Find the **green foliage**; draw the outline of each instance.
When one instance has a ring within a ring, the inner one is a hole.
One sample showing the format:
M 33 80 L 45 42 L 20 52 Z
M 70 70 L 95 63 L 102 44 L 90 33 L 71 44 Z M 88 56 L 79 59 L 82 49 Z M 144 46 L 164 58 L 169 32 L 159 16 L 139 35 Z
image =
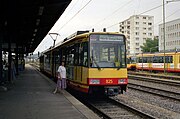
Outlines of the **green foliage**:
M 153 39 L 155 40 L 149 39 L 147 39 L 145 44 L 144 42 L 143 45 L 144 46 L 140 46 L 143 52 L 149 52 L 153 53 L 154 52 L 158 52 L 158 39 Z

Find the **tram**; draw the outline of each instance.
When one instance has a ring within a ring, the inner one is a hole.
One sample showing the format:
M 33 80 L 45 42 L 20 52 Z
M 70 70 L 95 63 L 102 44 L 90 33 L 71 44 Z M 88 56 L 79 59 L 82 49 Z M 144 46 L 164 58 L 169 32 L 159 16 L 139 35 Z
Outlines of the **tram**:
M 88 94 L 98 94 L 113 95 L 117 95 L 126 91 L 127 86 L 128 82 L 127 74 L 126 55 L 126 37 L 122 34 L 110 32 L 97 32 L 79 31 L 67 38 L 59 45 L 55 47 L 49 49 L 43 52 L 43 54 L 40 58 L 40 67 L 41 71 L 45 72 L 57 80 L 57 74 L 56 72 L 61 61 L 65 61 L 65 65 L 67 72 L 67 85 L 70 89 Z
M 136 70 L 136 57 L 134 56 L 127 56 L 127 69 L 130 70 Z
M 136 66 L 137 70 L 144 70 L 156 72 L 160 71 L 164 71 L 165 70 L 167 72 L 180 72 L 180 52 L 168 52 L 170 53 L 165 53 L 165 63 L 164 60 L 164 53 L 160 53 L 148 54 L 145 53 L 142 55 L 143 54 L 137 55 L 137 61 Z

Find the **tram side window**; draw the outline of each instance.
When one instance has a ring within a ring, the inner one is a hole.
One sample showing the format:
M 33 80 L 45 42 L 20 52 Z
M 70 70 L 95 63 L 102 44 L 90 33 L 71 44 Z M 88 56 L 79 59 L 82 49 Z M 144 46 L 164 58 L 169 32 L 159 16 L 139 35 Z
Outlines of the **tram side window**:
M 142 63 L 142 57 L 139 57 L 138 60 L 139 63 Z
M 136 63 L 136 57 L 130 57 L 130 63 Z
M 127 58 L 126 62 L 127 60 L 127 64 L 130 64 L 130 60 L 132 59 L 128 58 Z
M 60 60 L 65 61 L 65 65 L 68 65 L 68 59 L 67 61 L 68 57 L 67 59 L 68 53 L 68 51 L 64 49 L 68 49 L 67 48 L 63 48 L 62 53 L 62 58 L 61 56 L 62 59 Z
M 153 58 L 153 63 L 158 63 L 158 58 L 159 57 L 155 56 Z
M 164 56 L 154 56 L 153 61 L 153 63 L 164 63 Z M 165 63 L 172 63 L 173 61 L 173 60 L 172 56 L 165 56 Z
M 82 48 L 81 58 L 81 61 L 83 66 L 88 66 L 88 42 L 83 42 L 82 45 L 83 50 Z
M 78 65 L 82 65 L 82 59 L 81 61 L 82 58 L 81 53 L 82 55 L 82 50 L 83 48 L 81 43 L 79 46 L 79 52 L 78 50 L 79 55 L 78 60 Z
M 139 58 L 137 56 L 136 61 L 138 64 L 139 62 Z
M 147 57 L 142 57 L 144 58 L 140 57 L 138 59 L 137 57 L 137 62 L 140 63 L 148 63 L 149 62 L 149 58 Z
M 170 63 L 173 63 L 173 56 L 170 56 Z
M 40 58 L 40 63 L 43 63 L 44 61 L 44 57 L 42 55 Z
M 59 64 L 60 60 L 60 55 L 56 55 L 55 58 L 55 63 L 58 64 Z
M 143 63 L 147 63 L 147 57 L 143 57 Z
M 164 58 L 165 57 L 161 56 L 159 58 L 159 63 L 163 63 L 164 62 Z
M 168 63 L 173 63 L 173 59 L 172 56 L 166 56 L 165 58 L 165 62 Z
M 74 49 L 75 50 L 74 53 L 74 64 L 77 66 L 79 63 L 79 59 L 78 61 L 79 57 L 79 45 L 81 44 L 75 44 Z
M 125 67 L 126 67 L 126 54 L 124 48 L 125 50 L 125 45 L 123 45 L 122 47 L 121 45 L 121 49 L 120 56 L 121 54 L 120 59 L 121 57 L 120 61 L 121 60 L 120 66 Z
M 70 48 L 69 46 L 68 53 L 68 60 L 67 58 L 68 62 L 68 65 L 74 65 L 74 47 L 72 45 Z
M 151 63 L 151 57 L 147 57 L 147 63 Z
M 50 54 L 46 55 L 45 59 L 45 63 L 50 64 Z

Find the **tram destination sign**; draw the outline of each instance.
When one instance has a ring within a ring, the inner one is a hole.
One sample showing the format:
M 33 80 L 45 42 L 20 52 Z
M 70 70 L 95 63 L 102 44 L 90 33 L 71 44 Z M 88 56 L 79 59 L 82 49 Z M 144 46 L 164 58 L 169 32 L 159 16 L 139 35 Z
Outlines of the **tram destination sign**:
M 97 35 L 91 35 L 90 38 L 91 41 L 113 41 L 124 42 L 124 37 L 121 35 L 108 35 L 110 34 L 106 35 L 102 34 L 104 35 L 95 34 Z

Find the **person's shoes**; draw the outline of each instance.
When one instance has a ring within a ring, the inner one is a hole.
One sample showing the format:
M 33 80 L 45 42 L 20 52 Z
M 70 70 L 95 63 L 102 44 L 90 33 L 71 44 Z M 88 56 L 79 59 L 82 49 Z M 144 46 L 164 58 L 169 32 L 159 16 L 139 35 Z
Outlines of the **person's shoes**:
M 56 94 L 56 91 L 54 91 L 53 94 Z

